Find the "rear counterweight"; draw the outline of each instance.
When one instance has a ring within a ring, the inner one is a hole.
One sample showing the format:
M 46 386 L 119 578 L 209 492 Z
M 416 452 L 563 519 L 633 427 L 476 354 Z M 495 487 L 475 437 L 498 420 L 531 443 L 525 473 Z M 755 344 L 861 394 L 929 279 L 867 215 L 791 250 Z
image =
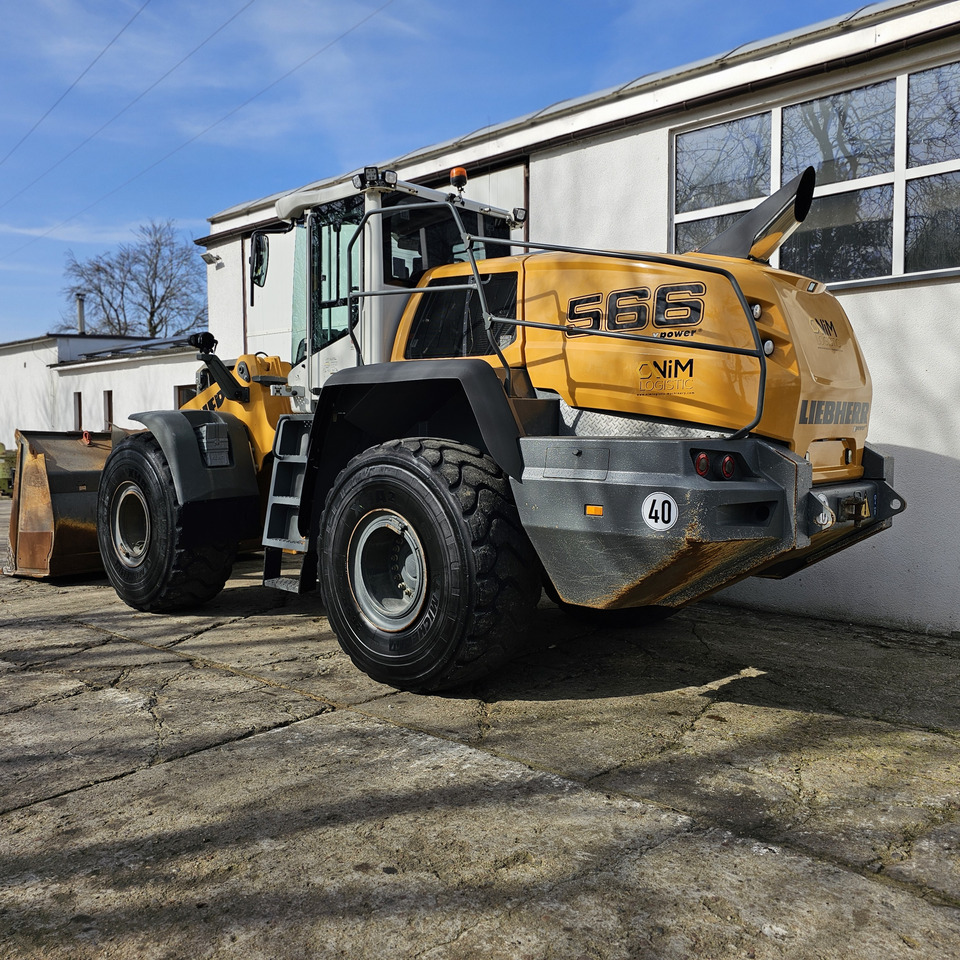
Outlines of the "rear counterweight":
M 772 565 L 793 561 L 805 566 L 804 557 L 829 545 L 826 555 L 889 525 L 889 517 L 904 507 L 893 508 L 895 496 L 881 476 L 839 486 L 813 486 L 811 464 L 782 447 L 754 437 L 742 441 L 566 438 L 522 438 L 524 469 L 521 481 L 512 483 L 520 517 L 560 598 L 570 604 L 605 609 L 651 605 L 682 606 Z M 809 497 L 815 492 L 835 506 L 829 524 L 819 522 L 822 512 L 811 508 Z M 858 515 L 844 520 L 841 502 L 862 504 Z

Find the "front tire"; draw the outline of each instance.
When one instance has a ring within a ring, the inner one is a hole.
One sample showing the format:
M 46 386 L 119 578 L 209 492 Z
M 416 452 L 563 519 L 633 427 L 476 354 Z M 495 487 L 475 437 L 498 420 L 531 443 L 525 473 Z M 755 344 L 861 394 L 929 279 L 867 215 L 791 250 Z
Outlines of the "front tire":
M 232 541 L 189 545 L 183 523 L 183 507 L 178 501 L 172 475 L 164 453 L 151 432 L 130 435 L 116 445 L 107 460 L 101 476 L 98 497 L 97 535 L 102 560 L 109 579 L 122 600 L 130 606 L 147 612 L 163 612 L 195 607 L 209 600 L 221 590 L 231 571 L 237 546 Z
M 320 522 L 321 583 L 328 615 L 342 647 L 358 668 L 376 680 L 405 690 L 438 690 L 476 680 L 521 651 L 540 593 L 539 564 L 519 521 L 507 478 L 492 459 L 475 448 L 449 441 L 408 438 L 370 448 L 351 460 L 335 481 Z

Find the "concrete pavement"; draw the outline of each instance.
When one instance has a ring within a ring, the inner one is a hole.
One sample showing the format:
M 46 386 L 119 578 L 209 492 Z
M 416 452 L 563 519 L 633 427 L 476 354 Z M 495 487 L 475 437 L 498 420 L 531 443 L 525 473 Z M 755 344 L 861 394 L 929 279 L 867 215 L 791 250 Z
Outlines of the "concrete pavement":
M 318 604 L 260 588 L 257 561 L 244 560 L 221 596 L 195 615 L 155 616 L 127 609 L 103 580 L 45 583 L 0 577 L 0 958 L 360 957 L 459 958 L 960 958 L 960 642 L 950 639 L 759 614 L 702 603 L 648 629 L 599 627 L 572 620 L 544 601 L 529 654 L 480 685 L 442 697 L 402 694 L 368 680 L 342 655 Z M 10 501 L 0 501 L 0 529 L 5 531 Z

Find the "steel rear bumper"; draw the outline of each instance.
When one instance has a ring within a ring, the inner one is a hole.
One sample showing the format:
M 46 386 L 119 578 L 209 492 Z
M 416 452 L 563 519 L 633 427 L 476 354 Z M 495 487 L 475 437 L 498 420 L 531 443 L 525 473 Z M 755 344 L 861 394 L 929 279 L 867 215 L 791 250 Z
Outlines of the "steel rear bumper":
M 512 481 L 521 520 L 559 596 L 568 603 L 599 608 L 615 608 L 654 604 L 679 607 L 750 575 L 785 577 L 890 526 L 893 517 L 906 506 L 891 487 L 893 462 L 867 449 L 861 480 L 813 487 L 811 464 L 786 450 L 762 439 L 689 441 L 622 438 L 521 438 L 524 467 L 520 481 Z M 714 462 L 729 454 L 737 462 L 733 479 L 725 480 L 714 472 L 706 478 L 699 476 L 693 465 L 698 452 L 706 452 Z

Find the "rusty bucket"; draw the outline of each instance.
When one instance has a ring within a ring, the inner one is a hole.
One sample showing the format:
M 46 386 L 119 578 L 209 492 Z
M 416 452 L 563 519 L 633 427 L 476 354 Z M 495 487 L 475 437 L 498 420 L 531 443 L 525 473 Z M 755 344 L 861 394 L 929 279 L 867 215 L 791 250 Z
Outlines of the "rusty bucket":
M 111 433 L 16 431 L 17 457 L 10 528 L 10 548 L 12 567 L 3 571 L 7 574 L 32 577 L 55 577 L 103 570 L 96 534 L 97 495 L 100 475 L 111 448 Z

